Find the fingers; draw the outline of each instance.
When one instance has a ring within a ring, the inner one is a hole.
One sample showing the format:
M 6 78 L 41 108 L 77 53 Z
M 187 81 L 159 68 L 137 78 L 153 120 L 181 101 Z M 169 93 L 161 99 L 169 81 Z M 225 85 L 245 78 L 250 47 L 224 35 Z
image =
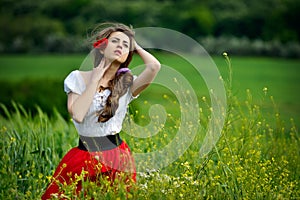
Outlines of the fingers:
M 134 50 L 137 50 L 138 45 L 136 41 L 137 40 L 133 40 Z
M 111 63 L 112 62 L 107 62 L 105 58 L 102 58 L 99 64 L 96 68 L 101 68 L 106 70 Z
M 101 60 L 97 67 L 93 68 L 92 73 L 92 78 L 95 79 L 99 80 L 101 78 L 105 71 L 105 66 L 104 68 L 105 64 L 105 60 L 104 62 L 105 59 L 101 59 Z
M 134 41 L 134 51 L 136 52 L 141 49 L 142 49 L 141 46 L 140 47 L 136 41 L 135 39 Z

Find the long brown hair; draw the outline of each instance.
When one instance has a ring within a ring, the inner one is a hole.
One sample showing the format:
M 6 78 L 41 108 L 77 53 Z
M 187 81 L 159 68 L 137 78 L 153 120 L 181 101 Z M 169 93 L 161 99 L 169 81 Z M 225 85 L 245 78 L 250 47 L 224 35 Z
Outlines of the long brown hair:
M 105 122 L 114 116 L 117 109 L 119 105 L 119 98 L 124 95 L 132 84 L 133 80 L 133 76 L 130 71 L 125 73 L 115 74 L 115 78 L 109 81 L 108 88 L 111 92 L 107 100 L 106 104 L 102 110 L 98 111 L 98 122 Z M 128 56 L 125 62 L 120 64 L 120 68 L 127 68 L 130 63 L 132 59 L 133 55 L 134 45 L 133 47 L 134 32 L 131 28 L 123 24 L 115 23 L 104 23 L 106 24 L 101 24 L 94 29 L 93 34 L 93 40 L 99 40 L 104 38 L 108 39 L 111 34 L 118 31 L 122 32 L 128 36 L 130 40 L 130 48 Z M 94 53 L 94 67 L 98 66 L 104 55 L 100 53 L 99 49 L 93 49 Z

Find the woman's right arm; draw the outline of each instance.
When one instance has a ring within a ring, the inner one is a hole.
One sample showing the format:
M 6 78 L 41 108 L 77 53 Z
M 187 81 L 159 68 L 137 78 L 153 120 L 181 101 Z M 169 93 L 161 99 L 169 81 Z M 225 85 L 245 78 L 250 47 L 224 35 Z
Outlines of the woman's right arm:
M 104 62 L 101 61 L 98 67 L 94 68 L 89 82 L 86 86 L 86 88 L 84 92 L 80 95 L 76 93 L 70 92 L 68 95 L 67 105 L 68 111 L 72 117 L 76 122 L 81 123 L 83 120 L 89 109 L 94 97 L 95 93 L 97 90 L 99 81 L 103 76 L 104 72 L 106 71 L 107 67 L 104 67 Z

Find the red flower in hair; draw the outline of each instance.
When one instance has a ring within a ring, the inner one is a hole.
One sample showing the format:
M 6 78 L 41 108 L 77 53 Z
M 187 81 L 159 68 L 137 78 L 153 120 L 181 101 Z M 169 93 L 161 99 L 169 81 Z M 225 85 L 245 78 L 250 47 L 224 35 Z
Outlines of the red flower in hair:
M 93 44 L 94 49 L 95 48 L 101 48 L 102 49 L 106 47 L 108 43 L 108 39 L 106 38 L 102 38 L 104 39 L 98 40 Z

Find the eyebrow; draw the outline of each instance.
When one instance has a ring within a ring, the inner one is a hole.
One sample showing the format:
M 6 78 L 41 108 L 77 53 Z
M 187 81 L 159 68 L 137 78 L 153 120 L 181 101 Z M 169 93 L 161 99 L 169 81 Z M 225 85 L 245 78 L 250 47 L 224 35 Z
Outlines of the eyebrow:
M 120 41 L 120 39 L 116 37 L 113 36 L 112 39 L 118 39 L 116 40 Z M 129 43 L 125 40 L 122 42 L 127 43 Z

